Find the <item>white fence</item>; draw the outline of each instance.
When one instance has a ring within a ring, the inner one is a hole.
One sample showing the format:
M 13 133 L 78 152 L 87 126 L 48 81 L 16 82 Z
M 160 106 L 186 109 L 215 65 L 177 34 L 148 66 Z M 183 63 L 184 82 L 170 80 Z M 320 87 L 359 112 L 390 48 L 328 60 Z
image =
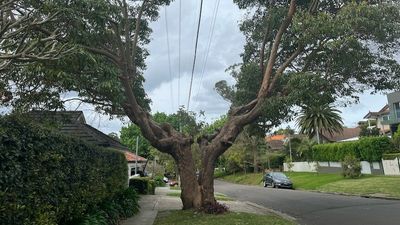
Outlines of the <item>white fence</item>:
M 317 172 L 317 164 L 314 162 L 293 162 L 293 168 L 292 166 L 291 171 L 298 172 Z M 289 168 L 287 163 L 284 163 L 284 171 L 289 171 Z
M 400 166 L 399 159 L 397 158 L 393 160 L 382 160 L 383 170 L 384 168 L 385 175 L 400 175 Z
M 305 172 L 316 172 L 318 171 L 324 173 L 334 173 L 341 172 L 341 162 L 292 162 L 292 168 L 289 169 L 288 163 L 284 163 L 284 171 Z M 400 170 L 398 160 L 395 164 L 391 159 L 390 162 L 384 162 L 388 160 L 382 160 L 383 169 L 379 162 L 372 162 L 372 163 L 365 161 L 361 161 L 361 168 L 362 166 L 361 174 L 375 174 L 396 175 L 400 175 Z M 390 171 L 388 174 L 386 170 Z

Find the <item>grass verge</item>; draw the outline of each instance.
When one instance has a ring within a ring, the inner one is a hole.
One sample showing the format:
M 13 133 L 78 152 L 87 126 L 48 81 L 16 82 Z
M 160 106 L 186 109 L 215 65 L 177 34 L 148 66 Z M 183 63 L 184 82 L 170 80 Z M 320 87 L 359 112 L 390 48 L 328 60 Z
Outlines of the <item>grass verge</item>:
M 273 215 L 261 215 L 245 213 L 236 213 L 232 212 L 221 215 L 214 215 L 206 214 L 188 210 L 186 211 L 180 210 L 178 211 L 169 211 L 159 212 L 155 221 L 154 225 L 186 225 L 190 224 L 203 225 L 219 225 L 223 224 L 236 225 L 294 225 L 295 223 Z
M 295 189 L 304 190 L 311 190 L 337 193 L 372 196 L 400 198 L 400 177 L 390 176 L 380 176 L 364 175 L 358 179 L 349 179 L 345 178 L 339 174 L 324 174 L 318 173 L 296 172 L 289 172 L 285 174 L 292 180 Z M 250 185 L 261 185 L 262 173 L 249 173 L 247 174 L 240 173 L 233 175 L 225 176 L 220 179 L 235 183 Z
M 384 176 L 375 176 L 371 177 L 367 177 L 358 179 L 346 179 L 321 186 L 318 190 L 320 191 L 342 193 L 360 195 L 374 196 L 383 197 L 389 197 L 400 198 L 400 188 L 399 190 L 400 182 L 400 177 Z

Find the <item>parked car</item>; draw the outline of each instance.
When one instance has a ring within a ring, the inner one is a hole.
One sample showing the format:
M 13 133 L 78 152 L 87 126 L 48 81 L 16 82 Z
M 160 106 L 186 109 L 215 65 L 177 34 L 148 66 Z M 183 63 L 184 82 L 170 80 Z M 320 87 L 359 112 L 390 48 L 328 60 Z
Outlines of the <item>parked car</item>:
M 177 186 L 180 184 L 175 180 L 169 180 L 168 183 L 168 185 L 172 187 Z
M 291 180 L 284 174 L 280 172 L 271 172 L 264 175 L 263 181 L 264 187 L 268 187 L 269 186 L 277 188 L 288 188 L 293 189 L 293 184 Z

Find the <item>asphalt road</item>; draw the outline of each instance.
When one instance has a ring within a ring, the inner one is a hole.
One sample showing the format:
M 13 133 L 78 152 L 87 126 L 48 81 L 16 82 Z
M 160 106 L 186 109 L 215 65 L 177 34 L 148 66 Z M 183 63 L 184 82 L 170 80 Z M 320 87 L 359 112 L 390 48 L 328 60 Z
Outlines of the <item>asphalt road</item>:
M 228 196 L 241 201 L 249 201 L 286 214 L 295 218 L 299 224 L 314 225 L 400 225 L 400 200 L 386 200 L 358 197 L 327 194 L 294 190 L 277 189 L 234 184 L 221 181 L 215 180 L 215 191 L 228 195 Z

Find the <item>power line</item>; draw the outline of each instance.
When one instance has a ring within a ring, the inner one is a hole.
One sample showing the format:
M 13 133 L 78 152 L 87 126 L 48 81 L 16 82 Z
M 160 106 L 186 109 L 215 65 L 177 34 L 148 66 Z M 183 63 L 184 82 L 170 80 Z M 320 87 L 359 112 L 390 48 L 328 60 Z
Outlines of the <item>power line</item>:
M 174 108 L 173 91 L 173 85 L 171 64 L 170 47 L 169 35 L 168 22 L 168 17 L 167 10 L 166 6 L 164 6 L 165 12 L 165 22 L 166 30 L 167 44 L 168 56 L 169 70 L 170 84 L 170 91 L 171 107 L 172 113 L 174 112 Z
M 178 109 L 180 106 L 180 86 L 181 68 L 181 26 L 182 8 L 182 2 L 183 1 L 179 0 L 179 42 L 179 49 L 178 66 Z
M 220 2 L 220 0 L 218 0 L 214 3 L 216 3 L 214 7 L 213 16 L 211 24 L 209 33 L 210 33 L 206 51 L 205 57 L 202 69 L 200 80 L 198 88 L 196 95 L 198 95 L 203 82 L 203 78 L 205 73 L 205 69 L 207 64 L 212 41 L 214 35 L 216 20 L 218 13 Z
M 200 29 L 202 13 L 203 5 L 203 0 L 201 0 L 200 9 L 198 24 L 197 29 L 196 40 L 195 47 L 194 58 L 193 62 L 191 78 L 189 92 L 188 100 L 187 105 L 187 111 L 189 111 L 192 88 L 194 73 L 196 63 L 197 53 L 198 42 Z

